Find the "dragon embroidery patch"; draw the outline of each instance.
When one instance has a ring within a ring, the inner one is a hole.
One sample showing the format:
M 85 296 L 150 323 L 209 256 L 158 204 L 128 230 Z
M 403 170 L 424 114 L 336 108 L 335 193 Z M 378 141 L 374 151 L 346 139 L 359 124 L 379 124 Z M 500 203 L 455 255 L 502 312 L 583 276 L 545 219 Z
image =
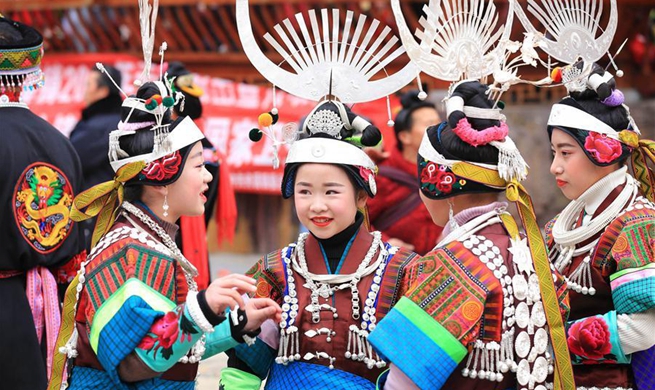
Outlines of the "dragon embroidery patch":
M 72 187 L 66 176 L 56 167 L 46 163 L 38 162 L 27 167 L 20 176 L 14 191 L 14 214 L 17 225 L 23 236 L 35 250 L 41 253 L 48 253 L 58 248 L 70 232 L 72 225 L 70 213 L 73 197 Z

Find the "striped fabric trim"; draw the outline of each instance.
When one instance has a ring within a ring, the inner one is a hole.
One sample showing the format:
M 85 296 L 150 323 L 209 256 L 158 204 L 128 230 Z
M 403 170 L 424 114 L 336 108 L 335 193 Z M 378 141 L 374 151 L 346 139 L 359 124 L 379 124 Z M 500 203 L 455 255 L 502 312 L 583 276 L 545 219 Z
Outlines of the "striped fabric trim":
M 103 303 L 96 311 L 90 333 L 89 340 L 91 347 L 97 353 L 100 334 L 106 325 L 121 308 L 128 299 L 133 296 L 137 296 L 147 303 L 153 310 L 164 312 L 170 311 L 176 307 L 175 303 L 139 280 L 135 278 L 130 278 Z
M 408 298 L 403 297 L 379 323 L 375 330 L 369 335 L 368 340 L 385 360 L 391 361 L 421 389 L 440 389 L 466 355 L 468 351 L 452 334 Z M 403 334 L 403 343 L 398 343 L 398 337 Z
M 611 285 L 612 289 L 615 289 L 622 284 L 625 283 L 642 278 L 651 277 L 655 276 L 655 263 L 650 263 L 641 267 L 624 269 L 617 272 L 611 275 L 610 276 Z

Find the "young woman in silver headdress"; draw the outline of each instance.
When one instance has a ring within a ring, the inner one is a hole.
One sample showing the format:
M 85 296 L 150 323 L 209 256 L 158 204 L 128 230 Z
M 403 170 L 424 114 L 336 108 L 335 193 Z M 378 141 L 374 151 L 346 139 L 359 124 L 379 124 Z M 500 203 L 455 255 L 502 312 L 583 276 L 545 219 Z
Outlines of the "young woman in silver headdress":
M 442 239 L 434 249 L 410 267 L 408 274 L 418 273 L 417 281 L 370 336 L 370 341 L 381 354 L 396 366 L 421 389 L 475 389 L 544 388 L 556 366 L 550 351 L 549 335 L 561 320 L 567 309 L 567 293 L 560 280 L 551 272 L 528 194 L 519 182 L 527 176 L 527 167 L 509 135 L 508 126 L 487 93 L 488 87 L 476 81 L 465 81 L 454 85 L 447 99 L 448 120 L 427 130 L 419 150 L 419 173 L 421 196 L 435 223 L 445 226 Z M 527 237 L 522 236 L 513 217 L 506 211 L 507 203 L 500 201 L 499 194 L 504 191 L 511 202 L 516 202 Z M 384 389 L 404 389 L 407 384 L 390 379 Z M 401 343 L 392 342 L 400 333 L 403 339 Z
M 547 129 L 554 155 L 550 170 L 563 194 L 571 203 L 545 227 L 552 264 L 566 277 L 570 294 L 571 310 L 567 327 L 567 342 L 571 353 L 577 389 L 599 388 L 608 389 L 649 389 L 655 386 L 649 367 L 655 362 L 655 338 L 652 329 L 655 324 L 655 295 L 651 289 L 655 279 L 655 257 L 652 250 L 655 215 L 653 200 L 653 175 L 646 162 L 654 157 L 655 143 L 641 138 L 638 129 L 630 116 L 621 91 L 616 88 L 613 76 L 597 65 L 580 61 L 572 65 L 554 70 L 554 78 L 561 79 L 569 89 L 569 95 L 552 107 Z M 628 173 L 628 159 L 632 161 L 634 177 Z

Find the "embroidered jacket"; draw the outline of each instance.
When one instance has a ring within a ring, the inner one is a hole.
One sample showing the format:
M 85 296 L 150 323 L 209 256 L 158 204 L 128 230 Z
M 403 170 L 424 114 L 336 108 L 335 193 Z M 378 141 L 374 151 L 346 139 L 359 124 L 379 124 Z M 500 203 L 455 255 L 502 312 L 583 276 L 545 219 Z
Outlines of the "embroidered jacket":
M 6 305 L 0 312 L 0 329 L 4 330 L 0 345 L 0 364 L 3 368 L 2 388 L 21 390 L 41 389 L 47 386 L 47 374 L 53 354 L 44 359 L 42 345 L 53 348 L 57 337 L 60 303 L 58 289 L 62 291 L 73 277 L 85 255 L 83 233 L 69 217 L 73 197 L 82 190 L 82 168 L 73 146 L 57 129 L 19 103 L 0 103 L 0 121 L 2 125 L 0 147 L 0 159 L 2 166 L 0 173 L 0 290 L 0 298 Z
M 421 389 L 508 389 L 517 387 L 517 370 L 529 373 L 522 381 L 534 373 L 537 382 L 544 382 L 548 376 L 550 362 L 545 356 L 549 341 L 543 305 L 539 296 L 539 284 L 533 271 L 526 273 L 515 258 L 519 246 L 512 247 L 510 236 L 502 223 L 498 222 L 481 228 L 469 236 L 443 244 L 413 264 L 407 273 L 418 274 L 417 281 L 371 334 L 369 338 L 376 349 L 395 365 Z M 557 290 L 561 312 L 565 316 L 568 309 L 566 289 L 558 277 Z M 401 333 L 403 342 L 394 342 Z M 525 358 L 529 355 L 534 355 L 532 363 Z
M 324 389 L 331 388 L 374 389 L 377 377 L 384 371 L 384 364 L 368 344 L 362 323 L 366 322 L 371 330 L 404 293 L 409 277 L 404 270 L 415 257 L 414 253 L 385 245 L 388 255 L 376 272 L 361 278 L 357 285 L 360 309 L 356 310 L 352 307 L 351 288 L 345 288 L 337 291 L 332 295 L 319 296 L 318 302 L 322 307 L 315 321 L 312 316 L 310 290 L 304 286 L 306 280 L 284 260 L 294 256 L 295 244 L 264 256 L 247 274 L 258 280 L 256 297 L 269 297 L 281 304 L 284 312 L 282 330 L 277 326 L 262 326 L 262 332 L 253 346 L 240 345 L 236 349 L 236 354 L 259 378 L 229 369 L 223 371 L 221 377 L 221 388 L 230 389 L 238 383 L 240 389 L 245 388 L 259 389 L 262 379 L 266 378 L 266 389 Z M 362 227 L 358 230 L 336 273 L 345 275 L 354 273 L 364 258 L 373 241 L 373 236 Z M 320 245 L 314 237 L 309 235 L 304 246 L 309 272 L 320 275 L 329 273 Z M 283 337 L 294 325 L 299 330 L 290 337 Z M 294 286 L 291 295 L 289 286 L 292 276 Z M 296 309 L 293 318 L 287 315 Z M 379 248 L 372 258 L 378 258 Z M 353 311 L 357 311 L 357 319 L 353 318 Z M 246 380 L 251 384 L 245 387 Z
M 85 279 L 75 316 L 76 328 L 78 333 L 77 354 L 69 381 L 71 389 L 105 388 L 120 389 L 194 389 L 198 364 L 177 363 L 190 353 L 191 348 L 200 340 L 203 333 L 191 317 L 185 304 L 188 288 L 184 273 L 167 248 L 152 238 L 158 236 L 145 226 L 136 227 L 121 216 L 108 234 L 103 237 L 92 251 L 84 270 Z M 229 322 L 224 320 L 214 331 L 206 336 L 205 357 L 221 352 L 238 344 L 231 336 Z M 131 383 L 123 382 L 122 375 L 127 371 L 140 379 Z M 127 366 L 121 367 L 122 362 Z
M 653 243 L 655 239 L 655 205 L 639 195 L 633 202 L 628 202 L 621 213 L 594 237 L 576 246 L 581 247 L 599 239 L 590 251 L 573 258 L 571 263 L 561 272 L 570 279 L 574 272 L 588 261 L 589 279 L 583 281 L 584 287 L 595 290 L 593 295 L 581 293 L 582 288 L 572 289 L 570 294 L 571 312 L 567 326 L 567 340 L 572 357 L 576 385 L 585 387 L 646 389 L 655 386 L 650 368 L 655 361 L 655 352 L 653 348 L 642 351 L 643 347 L 634 344 L 652 345 L 655 341 L 652 335 L 652 327 L 655 323 L 652 312 L 646 313 L 655 306 L 655 257 L 653 251 Z M 558 252 L 551 232 L 557 216 L 546 225 L 546 236 L 551 258 L 557 258 Z M 594 217 L 606 209 L 617 197 L 624 185 L 620 185 L 609 194 L 594 213 Z

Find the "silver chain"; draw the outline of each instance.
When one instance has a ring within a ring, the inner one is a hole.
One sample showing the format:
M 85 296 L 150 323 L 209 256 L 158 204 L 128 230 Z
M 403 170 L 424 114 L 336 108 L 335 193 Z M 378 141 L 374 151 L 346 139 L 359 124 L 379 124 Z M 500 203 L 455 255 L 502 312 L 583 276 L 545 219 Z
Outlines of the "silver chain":
M 194 265 L 190 263 L 188 259 L 186 259 L 171 237 L 164 231 L 164 229 L 145 213 L 138 208 L 127 201 L 124 201 L 122 205 L 123 209 L 136 217 L 158 235 L 163 243 L 171 252 L 173 256 L 180 265 L 184 273 L 190 291 L 198 291 L 197 284 L 194 279 L 198 274 L 198 272 Z M 138 225 L 134 227 L 140 228 Z

